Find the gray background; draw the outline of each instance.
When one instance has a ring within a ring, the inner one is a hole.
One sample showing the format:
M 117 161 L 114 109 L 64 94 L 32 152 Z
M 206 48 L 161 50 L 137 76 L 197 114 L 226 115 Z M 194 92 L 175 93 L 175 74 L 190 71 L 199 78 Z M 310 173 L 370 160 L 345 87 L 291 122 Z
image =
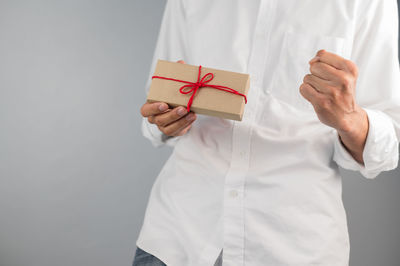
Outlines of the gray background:
M 0 0 L 0 266 L 88 266 L 131 265 L 137 239 L 152 183 L 171 151 L 169 148 L 156 149 L 141 136 L 139 108 L 145 99 L 144 88 L 149 69 L 165 1 L 91 0 L 46 1 Z M 383 174 L 375 180 L 369 181 L 355 173 L 344 172 L 344 200 L 348 216 L 351 239 L 351 266 L 389 266 L 400 265 L 400 192 L 400 170 Z

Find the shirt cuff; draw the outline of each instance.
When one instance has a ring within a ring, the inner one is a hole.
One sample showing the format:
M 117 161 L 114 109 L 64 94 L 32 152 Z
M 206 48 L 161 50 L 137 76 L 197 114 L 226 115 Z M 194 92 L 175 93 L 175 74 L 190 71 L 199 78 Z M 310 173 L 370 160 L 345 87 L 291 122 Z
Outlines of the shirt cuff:
M 157 125 L 149 123 L 147 119 L 148 118 L 142 118 L 142 128 L 141 126 L 143 136 L 150 140 L 153 146 L 156 147 L 160 147 L 165 145 L 169 146 L 174 147 L 179 139 L 179 137 L 173 137 L 165 135 L 165 134 L 158 129 Z
M 364 166 L 357 162 L 347 150 L 341 141 L 337 132 L 334 142 L 334 151 L 333 160 L 340 166 L 345 169 L 359 171 L 365 178 L 372 179 L 379 175 L 383 171 L 387 171 L 395 169 L 397 167 L 399 158 L 399 142 L 396 135 L 394 126 L 389 116 L 380 111 L 372 110 L 364 108 L 367 113 L 369 124 L 369 130 L 363 153 Z

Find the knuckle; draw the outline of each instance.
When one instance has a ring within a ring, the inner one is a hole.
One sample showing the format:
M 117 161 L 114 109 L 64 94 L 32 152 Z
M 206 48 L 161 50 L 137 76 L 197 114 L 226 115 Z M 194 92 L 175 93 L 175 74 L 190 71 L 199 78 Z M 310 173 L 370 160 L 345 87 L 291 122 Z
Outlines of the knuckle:
M 308 74 L 304 76 L 303 81 L 304 82 L 306 83 L 310 81 L 311 80 L 311 76 L 312 75 Z
M 355 63 L 353 66 L 353 73 L 355 77 L 358 77 L 359 73 L 359 69 L 357 65 Z
M 353 62 L 349 60 L 347 62 L 349 71 L 355 76 L 358 76 L 358 66 Z
M 187 124 L 186 119 L 182 118 L 182 119 L 176 121 L 167 127 L 166 129 L 169 135 L 176 135 L 176 134 L 181 132 L 181 128 L 182 130 L 186 125 Z
M 159 126 L 164 126 L 164 124 L 163 119 L 159 116 L 155 116 L 154 119 L 154 123 L 158 125 Z
M 344 76 L 341 78 L 341 82 L 343 90 L 347 90 L 346 91 L 351 89 L 352 80 L 347 76 Z
M 170 117 L 169 116 L 170 121 L 176 121 L 176 123 L 180 123 L 179 122 L 181 119 L 182 115 L 180 115 L 176 112 L 173 112 Z
M 322 70 L 322 63 L 318 62 L 316 62 L 310 65 L 310 71 L 311 73 L 315 73 Z
M 310 65 L 310 72 L 313 73 L 319 69 L 320 67 L 320 63 L 318 62 L 316 62 Z
M 187 117 L 187 115 L 181 119 L 177 122 L 177 127 L 180 128 L 181 128 L 189 124 L 191 122 L 186 119 Z
M 304 87 L 303 83 L 304 84 L 303 82 L 299 87 L 299 92 L 301 93 L 303 90 L 303 85 Z
M 307 92 L 309 85 L 305 83 L 302 83 L 300 86 L 299 91 L 303 94 Z
M 320 49 L 317 53 L 317 56 L 321 57 L 326 54 L 326 52 L 323 48 L 321 51 Z
M 154 116 L 149 116 L 147 119 L 150 124 L 154 124 L 155 123 L 154 120 Z
M 332 89 L 332 90 L 331 94 L 334 101 L 339 101 L 342 95 L 342 94 L 339 90 L 335 89 Z
M 304 95 L 305 88 L 305 84 L 303 83 L 302 83 L 299 88 L 299 92 L 303 95 Z
M 194 113 L 190 113 L 187 115 L 178 122 L 180 122 L 179 127 L 181 129 L 183 129 L 187 127 L 193 123 L 196 119 L 196 115 Z
M 352 68 L 352 62 L 350 60 L 344 59 L 343 62 L 344 66 L 349 69 Z
M 304 98 L 309 101 L 311 100 L 310 97 L 310 85 L 306 84 L 302 84 L 299 89 L 300 93 L 303 97 Z
M 173 130 L 171 130 L 171 127 L 167 127 L 169 128 L 163 128 L 163 130 L 162 130 L 165 135 L 169 136 L 173 136 Z
M 356 66 L 357 67 L 353 61 L 345 59 L 344 62 L 345 67 L 351 71 L 355 70 Z
M 145 104 L 141 106 L 140 111 L 141 115 L 144 117 L 146 117 L 146 111 L 145 113 L 146 104 Z

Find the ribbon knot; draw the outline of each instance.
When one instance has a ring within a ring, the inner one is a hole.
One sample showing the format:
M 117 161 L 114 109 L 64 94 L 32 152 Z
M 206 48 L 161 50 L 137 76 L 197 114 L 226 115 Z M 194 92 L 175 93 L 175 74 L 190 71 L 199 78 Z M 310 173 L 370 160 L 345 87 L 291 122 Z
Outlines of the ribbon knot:
M 247 104 L 247 100 L 246 95 L 243 94 L 231 88 L 225 86 L 208 84 L 214 77 L 213 73 L 210 72 L 206 74 L 201 78 L 201 70 L 202 66 L 200 64 L 198 73 L 197 82 L 193 82 L 187 81 L 171 78 L 159 76 L 152 76 L 152 80 L 154 78 L 169 80 L 183 83 L 187 83 L 181 87 L 180 86 L 179 92 L 183 94 L 188 94 L 192 93 L 187 104 L 187 110 L 189 113 L 195 95 L 198 90 L 199 89 L 203 87 L 209 87 L 225 91 L 231 93 L 239 95 L 244 97 L 245 101 L 246 105 Z

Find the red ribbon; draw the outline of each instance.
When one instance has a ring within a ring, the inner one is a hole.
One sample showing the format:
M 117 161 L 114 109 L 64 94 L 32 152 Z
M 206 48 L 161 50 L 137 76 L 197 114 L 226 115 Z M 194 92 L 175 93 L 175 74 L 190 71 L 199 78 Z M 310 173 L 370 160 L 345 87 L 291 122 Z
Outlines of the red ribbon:
M 187 111 L 189 112 L 195 95 L 198 89 L 204 87 L 209 87 L 221 90 L 238 95 L 243 96 L 245 100 L 246 105 L 247 103 L 247 96 L 231 88 L 225 86 L 206 84 L 209 82 L 213 79 L 214 75 L 210 73 L 205 74 L 200 80 L 201 74 L 201 70 L 202 66 L 200 64 L 198 75 L 197 82 L 193 82 L 187 81 L 171 78 L 159 76 L 152 76 L 152 79 L 156 78 L 161 79 L 169 80 L 183 83 L 187 83 L 184 85 L 179 89 L 180 93 L 185 94 L 193 93 L 192 94 L 187 105 Z M 192 88 L 188 90 L 185 89 L 188 88 Z

